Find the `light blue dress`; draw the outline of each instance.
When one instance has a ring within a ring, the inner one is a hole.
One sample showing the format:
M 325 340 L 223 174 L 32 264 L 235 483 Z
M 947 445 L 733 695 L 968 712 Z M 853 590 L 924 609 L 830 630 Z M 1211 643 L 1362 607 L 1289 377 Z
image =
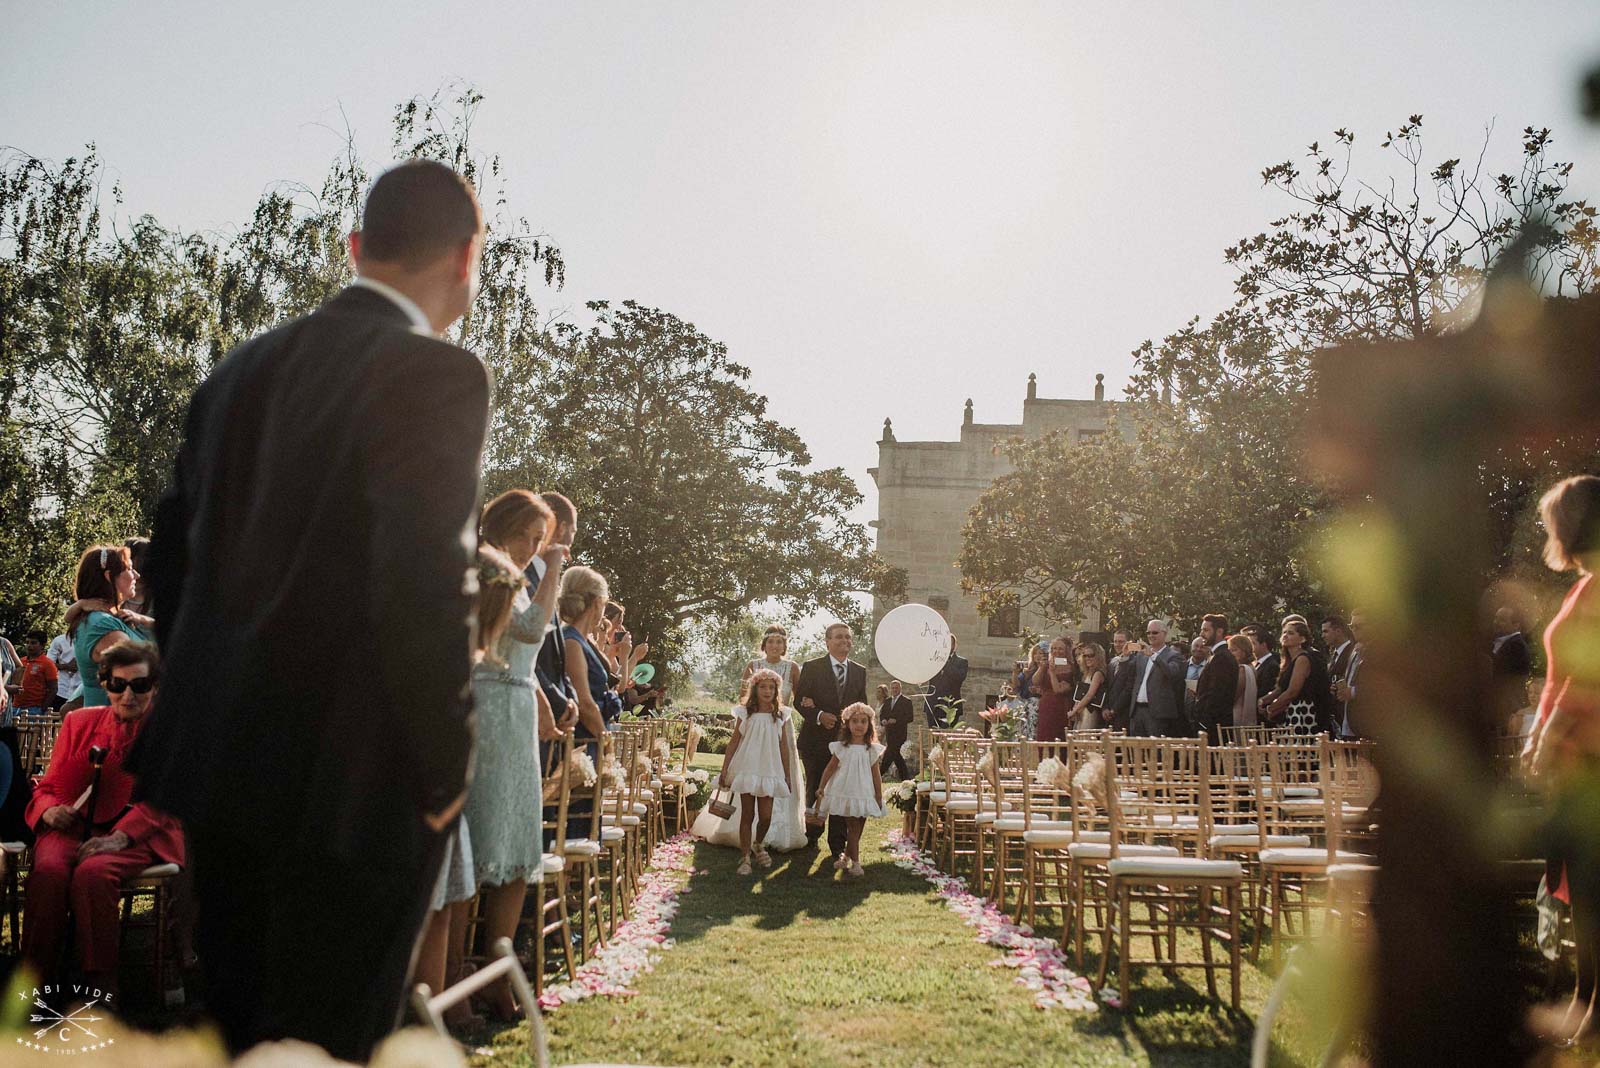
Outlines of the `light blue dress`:
M 514 601 L 511 620 L 496 649 L 497 657 L 508 665 L 505 669 L 481 663 L 474 669 L 472 681 L 477 728 L 474 771 L 465 806 L 466 825 L 476 882 L 483 887 L 536 878 L 541 874 L 542 840 L 541 776 L 538 756 L 534 661 L 550 621 L 533 603 L 527 590 L 521 590 Z

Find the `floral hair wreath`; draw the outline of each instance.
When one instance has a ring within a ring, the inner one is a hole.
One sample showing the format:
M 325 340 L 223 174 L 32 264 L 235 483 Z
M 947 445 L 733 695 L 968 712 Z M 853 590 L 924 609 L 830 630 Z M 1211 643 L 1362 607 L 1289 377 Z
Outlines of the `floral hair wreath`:
M 528 581 L 524 575 L 509 571 L 494 561 L 480 557 L 477 569 L 480 586 L 487 585 L 498 585 L 513 589 L 522 589 L 528 585 Z

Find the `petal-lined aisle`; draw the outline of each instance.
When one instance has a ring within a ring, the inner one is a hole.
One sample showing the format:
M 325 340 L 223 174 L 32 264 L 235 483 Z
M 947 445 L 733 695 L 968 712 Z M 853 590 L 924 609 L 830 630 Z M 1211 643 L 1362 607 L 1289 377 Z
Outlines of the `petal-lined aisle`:
M 654 931 L 673 946 L 653 958 L 653 968 L 623 982 L 632 995 L 587 998 L 566 1004 L 546 1017 L 556 1063 L 590 1062 L 806 1068 L 825 1066 L 895 1066 L 1126 1065 L 1179 1056 L 1189 1066 L 1247 1064 L 1253 1013 L 1267 996 L 1267 978 L 1251 969 L 1246 985 L 1247 1012 L 1236 1016 L 1216 1010 L 1200 991 L 1153 973 L 1144 980 L 1135 1012 L 1040 1010 L 1020 968 L 996 967 L 996 951 L 925 878 L 879 848 L 900 823 L 893 817 L 869 822 L 861 853 L 866 875 L 854 880 L 835 872 L 825 851 L 774 855 L 774 869 L 739 878 L 736 851 L 698 844 L 689 881 L 667 929 Z M 491 1055 L 479 1064 L 527 1065 L 525 1028 L 498 1035 Z M 1074 994 L 1082 987 L 1061 976 Z

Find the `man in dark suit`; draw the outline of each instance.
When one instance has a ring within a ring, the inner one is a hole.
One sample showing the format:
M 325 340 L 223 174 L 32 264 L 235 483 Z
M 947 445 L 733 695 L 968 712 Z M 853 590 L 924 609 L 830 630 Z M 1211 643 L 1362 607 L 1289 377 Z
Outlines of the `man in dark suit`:
M 892 766 L 896 768 L 901 779 L 909 779 L 911 775 L 902 750 L 907 740 L 908 730 L 914 715 L 913 704 L 910 698 L 903 694 L 901 681 L 893 680 L 886 689 L 886 697 L 879 709 L 879 717 L 884 733 L 883 739 L 886 749 L 880 765 L 881 773 L 886 776 Z
M 149 581 L 166 667 L 162 696 L 133 753 L 142 799 L 183 819 L 188 833 L 198 909 L 197 947 L 206 972 L 206 1001 L 232 1051 L 280 1037 L 312 1041 L 343 1060 L 363 1061 L 399 1018 L 418 935 L 450 832 L 464 802 L 474 731 L 468 686 L 476 581 L 473 552 L 491 381 L 479 358 L 437 336 L 465 313 L 476 291 L 483 236 L 482 217 L 470 184 L 441 163 L 413 160 L 385 172 L 373 185 L 350 248 L 358 279 L 316 311 L 237 347 L 197 391 L 189 409 L 174 478 L 157 509 Z
M 1264 698 L 1275 691 L 1280 665 L 1280 661 L 1275 651 L 1276 637 L 1264 626 L 1257 624 L 1250 624 L 1242 629 L 1241 633 L 1250 638 L 1254 655 L 1253 666 L 1256 674 L 1257 690 L 1258 696 Z
M 1186 656 L 1166 641 L 1170 630 L 1163 620 L 1151 619 L 1146 628 L 1149 650 L 1136 653 L 1128 660 L 1132 684 L 1127 695 L 1128 734 L 1141 736 L 1183 736 L 1189 733 L 1185 712 Z
M 1324 647 L 1327 651 L 1328 669 L 1331 690 L 1348 672 L 1352 656 L 1355 651 L 1356 641 L 1344 620 L 1338 616 L 1328 616 L 1321 623 L 1321 635 Z
M 828 654 L 803 663 L 794 694 L 797 710 L 802 719 L 797 746 L 806 781 L 806 804 L 808 809 L 815 805 L 818 786 L 831 757 L 829 745 L 838 738 L 839 716 L 843 709 L 854 703 L 866 703 L 866 668 L 848 658 L 853 646 L 853 633 L 847 624 L 835 622 L 824 631 Z M 846 840 L 845 822 L 841 817 L 831 816 L 826 824 L 830 851 L 836 856 L 844 852 Z M 814 847 L 821 833 L 818 828 L 807 825 L 808 846 Z
M 565 643 L 562 639 L 560 617 L 558 613 L 552 615 L 552 624 L 536 656 L 535 667 L 536 680 L 550 702 L 553 717 L 564 730 L 577 720 L 578 702 L 576 691 L 565 670 Z M 555 529 L 550 536 L 551 542 L 571 548 L 576 538 L 578 519 L 576 508 L 568 498 L 560 493 L 546 492 L 539 497 L 550 508 L 556 522 Z M 538 590 L 547 566 L 541 556 L 535 555 L 526 572 L 530 590 Z
M 1494 636 L 1491 647 L 1494 702 L 1502 725 L 1507 724 L 1512 716 L 1528 704 L 1528 683 L 1532 670 L 1532 657 L 1529 644 L 1514 610 L 1503 606 L 1496 613 L 1494 619 Z
M 1227 643 L 1227 618 L 1214 612 L 1203 617 L 1199 637 L 1209 645 L 1210 656 L 1198 680 L 1195 693 L 1194 710 L 1196 728 L 1206 732 L 1213 744 L 1221 744 L 1220 727 L 1233 725 L 1233 705 L 1237 696 L 1239 666 Z
M 964 704 L 962 691 L 969 669 L 968 661 L 956 653 L 956 637 L 951 633 L 951 651 L 940 671 L 928 682 L 928 696 L 924 699 L 925 705 L 924 710 L 928 725 L 932 729 L 952 728 L 960 724 L 963 716 Z M 947 718 L 944 712 L 945 708 L 948 712 Z

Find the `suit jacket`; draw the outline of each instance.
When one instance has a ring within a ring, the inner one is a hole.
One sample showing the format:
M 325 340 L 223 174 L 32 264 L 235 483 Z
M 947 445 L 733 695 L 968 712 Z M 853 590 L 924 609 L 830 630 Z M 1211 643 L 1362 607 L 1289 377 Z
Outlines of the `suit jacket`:
M 1355 653 L 1357 644 L 1353 639 L 1345 643 L 1343 647 L 1335 657 L 1330 649 L 1329 669 L 1330 681 L 1336 681 L 1345 677 L 1348 672 L 1350 663 Z
M 825 655 L 805 662 L 793 694 L 796 710 L 802 721 L 798 736 L 797 749 L 801 755 L 821 756 L 827 753 L 829 744 L 837 738 L 837 728 L 824 728 L 818 722 L 819 713 L 830 712 L 837 716 L 849 704 L 867 702 L 865 666 L 853 661 L 846 661 L 846 680 L 842 691 L 838 686 L 829 655 Z M 809 697 L 814 703 L 814 707 L 803 707 L 803 700 Z
M 937 714 L 940 700 L 952 706 L 953 710 L 950 719 L 959 723 L 963 703 L 962 691 L 969 669 L 969 663 L 966 658 L 952 653 L 938 672 L 928 683 L 930 697 L 925 698 L 926 707 Z
M 1198 680 L 1195 694 L 1194 711 L 1196 725 L 1214 735 L 1216 726 L 1232 725 L 1234 704 L 1238 685 L 1238 663 L 1225 643 L 1219 643 L 1214 649 Z
M 1276 652 L 1270 652 L 1267 656 L 1261 660 L 1256 667 L 1257 689 L 1258 695 L 1265 696 L 1275 691 L 1281 662 Z
M 1150 715 L 1158 721 L 1185 721 L 1186 672 L 1187 658 L 1171 644 L 1166 644 L 1153 657 L 1155 663 L 1148 680 L 1147 693 Z M 1151 661 L 1152 655 L 1140 652 L 1130 657 L 1127 662 L 1131 675 L 1126 694 L 1126 711 L 1130 717 L 1137 699 L 1146 664 Z
M 900 696 L 891 698 L 883 703 L 880 710 L 880 720 L 885 730 L 886 744 L 892 745 L 906 741 L 908 729 L 914 717 L 914 707 L 911 699 L 902 693 Z
M 535 679 L 551 704 L 553 714 L 557 720 L 561 718 L 568 703 L 575 703 L 577 699 L 576 689 L 566 674 L 565 642 L 562 634 L 559 613 L 552 613 L 552 623 L 535 657 Z M 543 577 L 544 562 L 536 556 L 526 569 L 525 575 L 530 585 L 530 594 L 537 589 Z M 546 766 L 555 747 L 551 745 L 543 745 Z
M 1517 678 L 1525 681 L 1531 674 L 1532 670 L 1531 652 L 1526 637 L 1519 631 L 1505 638 L 1493 652 L 1493 673 L 1498 678 Z
M 465 788 L 474 734 L 468 683 L 476 585 L 474 554 L 480 466 L 491 390 L 487 370 L 472 353 L 413 330 L 404 312 L 379 293 L 352 286 L 311 314 L 240 345 L 223 360 L 192 398 L 173 481 L 158 506 L 148 571 L 164 664 L 160 699 L 133 752 L 141 795 L 195 829 L 285 841 L 362 862 L 411 868 L 435 840 L 420 817 L 443 808 Z

